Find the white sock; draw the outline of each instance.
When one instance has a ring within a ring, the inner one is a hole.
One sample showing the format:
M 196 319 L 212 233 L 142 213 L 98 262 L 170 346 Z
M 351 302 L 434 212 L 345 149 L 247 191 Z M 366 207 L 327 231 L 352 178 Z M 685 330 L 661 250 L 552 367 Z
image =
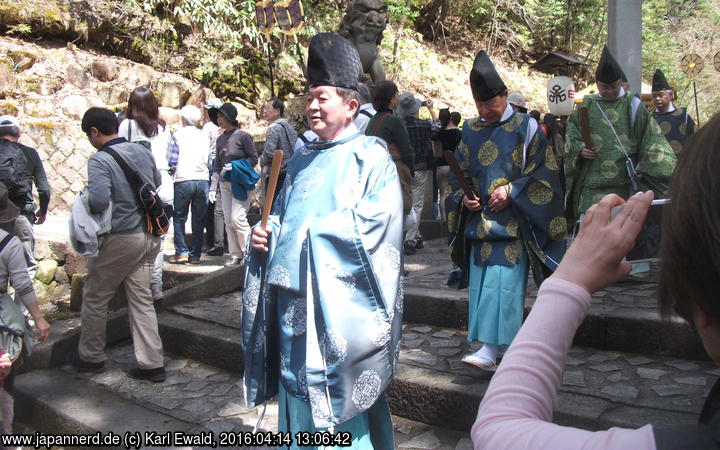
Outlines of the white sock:
M 475 354 L 477 357 L 489 360 L 495 363 L 496 361 L 497 354 L 499 350 L 499 345 L 489 344 L 484 344 Z

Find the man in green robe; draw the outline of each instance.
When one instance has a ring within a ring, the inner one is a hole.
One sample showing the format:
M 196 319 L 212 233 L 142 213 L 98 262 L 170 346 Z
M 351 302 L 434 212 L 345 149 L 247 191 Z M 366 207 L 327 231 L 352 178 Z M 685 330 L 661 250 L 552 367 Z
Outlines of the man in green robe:
M 666 186 L 676 162 L 675 154 L 649 112 L 634 94 L 625 91 L 621 84 L 623 71 L 605 45 L 596 73 L 598 96 L 585 96 L 581 105 L 570 115 L 567 126 L 564 162 L 566 181 L 565 209 L 568 221 L 571 225 L 592 205 L 608 194 L 613 193 L 627 199 L 637 189 L 644 190 L 653 189 L 657 199 L 668 195 Z M 586 147 L 581 130 L 579 112 L 580 108 L 588 108 L 591 148 Z

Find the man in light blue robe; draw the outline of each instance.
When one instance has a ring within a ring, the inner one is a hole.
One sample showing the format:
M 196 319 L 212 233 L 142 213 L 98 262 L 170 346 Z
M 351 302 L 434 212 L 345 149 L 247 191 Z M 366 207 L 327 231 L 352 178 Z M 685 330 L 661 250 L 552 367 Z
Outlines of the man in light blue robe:
M 318 139 L 298 149 L 288 163 L 287 176 L 264 231 L 259 225 L 253 231 L 245 286 L 242 329 L 244 350 L 246 402 L 250 408 L 279 395 L 279 430 L 293 434 L 303 431 L 350 432 L 353 448 L 394 448 L 390 415 L 384 392 L 392 379 L 399 352 L 403 302 L 400 275 L 402 271 L 402 200 L 400 184 L 394 164 L 386 149 L 373 137 L 362 136 L 352 122 L 359 105 L 355 97 L 360 69 L 358 54 L 349 42 L 334 33 L 321 33 L 311 40 L 308 58 L 309 90 L 305 116 Z M 304 443 L 295 441 L 290 447 L 299 448 Z
M 494 368 L 500 348 L 510 344 L 521 326 L 529 267 L 533 261 L 538 272 L 554 269 L 564 254 L 564 241 L 566 230 L 559 179 L 559 167 L 551 152 L 546 152 L 546 143 L 536 121 L 526 114 L 515 112 L 508 101 L 508 91 L 485 51 L 477 54 L 469 80 L 480 117 L 467 120 L 462 128 L 462 140 L 455 152 L 455 157 L 475 195 L 470 199 L 454 184 L 456 190 L 448 199 L 448 211 L 461 204 L 465 214 L 464 229 L 457 229 L 458 211 L 450 215 L 448 221 L 453 233 L 462 233 L 465 242 L 469 243 L 464 264 L 469 274 L 469 298 L 468 340 L 484 342 L 482 348 L 462 359 L 464 363 L 483 368 Z

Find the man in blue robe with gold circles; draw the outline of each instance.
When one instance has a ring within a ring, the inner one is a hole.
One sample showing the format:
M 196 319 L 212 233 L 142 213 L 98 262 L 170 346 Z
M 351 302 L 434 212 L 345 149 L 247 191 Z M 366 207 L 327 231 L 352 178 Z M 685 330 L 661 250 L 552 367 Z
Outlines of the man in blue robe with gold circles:
M 276 200 L 266 228 L 254 227 L 244 292 L 242 326 L 245 371 L 244 376 L 246 402 L 251 408 L 277 396 L 279 408 L 278 429 L 294 439 L 282 448 L 333 448 L 347 445 L 361 449 L 394 449 L 392 421 L 384 392 L 392 379 L 399 353 L 403 305 L 401 284 L 403 209 L 401 188 L 395 165 L 382 141 L 362 134 L 352 122 L 359 107 L 357 96 L 361 68 L 359 56 L 350 42 L 335 33 L 320 33 L 311 39 L 308 52 L 306 112 L 308 123 L 318 138 L 295 151 L 288 163 L 285 182 Z M 324 441 L 308 440 L 306 436 L 322 436 Z
M 694 133 L 695 123 L 688 113 L 686 108 L 682 107 L 677 107 L 673 104 L 674 96 L 674 92 L 672 88 L 669 84 L 662 70 L 657 69 L 653 76 L 652 85 L 652 91 L 653 103 L 656 109 L 651 113 L 658 124 L 662 133 L 665 137 L 676 155 L 680 153 L 685 144 L 686 140 Z
M 522 323 L 528 273 L 531 260 L 553 271 L 564 254 L 566 229 L 559 179 L 559 166 L 551 152 L 546 152 L 546 141 L 535 120 L 526 114 L 515 112 L 508 102 L 508 90 L 485 51 L 481 51 L 476 55 L 470 75 L 470 85 L 479 116 L 465 122 L 462 131 L 462 140 L 455 152 L 455 157 L 474 193 L 474 198 L 470 198 L 459 188 L 449 197 L 448 212 L 455 203 L 454 217 L 449 217 L 450 232 L 463 233 L 465 243 L 469 242 L 466 265 L 469 278 L 468 292 L 469 298 L 468 340 L 485 344 L 476 352 L 462 358 L 463 363 L 490 370 L 496 366 L 498 354 L 512 342 Z M 456 229 L 459 223 L 464 223 L 464 229 Z M 465 220 L 458 220 L 458 215 L 466 215 Z M 457 188 L 457 179 L 452 184 Z

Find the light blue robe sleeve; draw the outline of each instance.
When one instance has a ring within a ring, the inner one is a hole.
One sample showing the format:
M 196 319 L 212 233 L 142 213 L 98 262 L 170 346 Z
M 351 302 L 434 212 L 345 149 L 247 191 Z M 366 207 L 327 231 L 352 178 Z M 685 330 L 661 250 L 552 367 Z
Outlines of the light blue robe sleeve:
M 308 292 L 307 384 L 316 427 L 326 427 L 343 422 L 370 408 L 385 390 L 391 381 L 398 355 L 403 309 L 401 285 L 403 204 L 400 184 L 395 167 L 389 157 L 383 163 L 377 165 L 366 180 L 364 193 L 356 205 L 334 211 L 324 219 L 316 221 L 308 230 L 308 265 L 311 276 Z M 315 337 L 310 331 L 311 327 L 320 331 Z M 342 351 L 332 347 L 342 342 Z M 342 354 L 349 356 L 337 358 Z

